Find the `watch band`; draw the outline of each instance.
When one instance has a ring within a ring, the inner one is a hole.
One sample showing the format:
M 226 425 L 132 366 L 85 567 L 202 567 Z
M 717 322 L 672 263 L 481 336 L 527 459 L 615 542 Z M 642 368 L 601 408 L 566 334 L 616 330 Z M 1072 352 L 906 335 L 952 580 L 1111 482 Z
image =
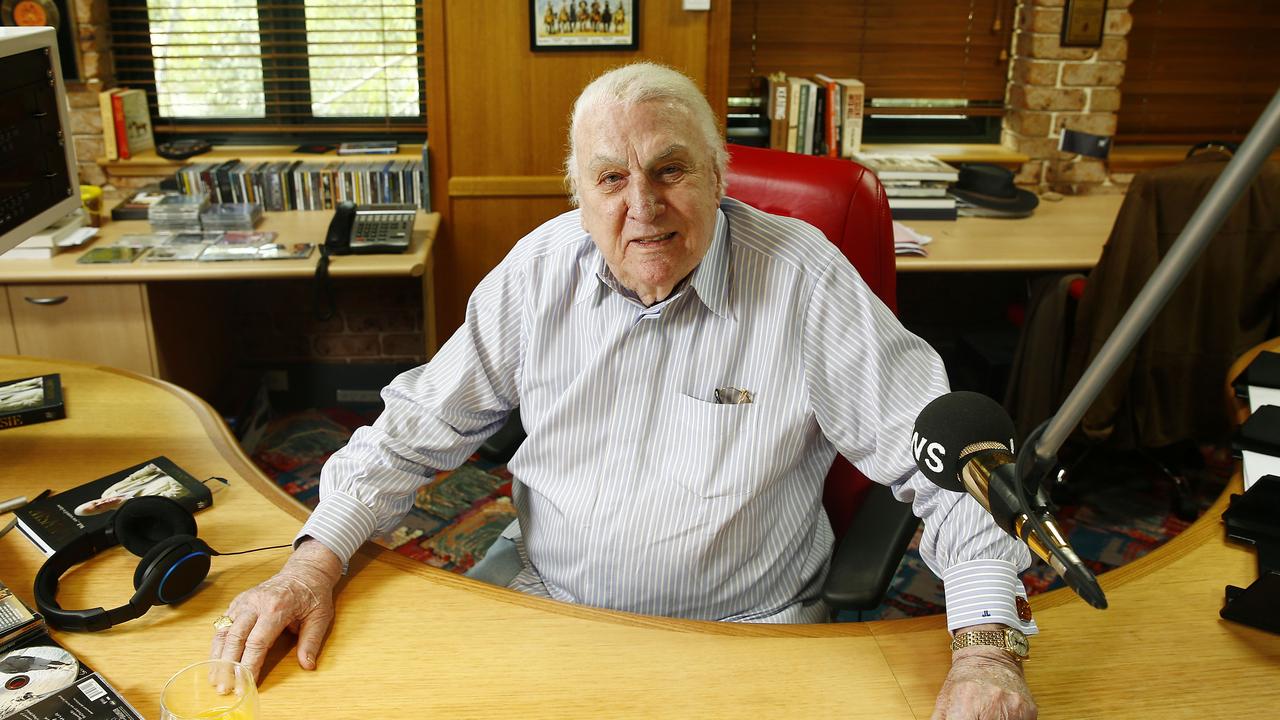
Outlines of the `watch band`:
M 1028 651 L 1029 645 L 1025 635 L 1014 629 L 1009 628 L 1002 630 L 976 630 L 963 632 L 955 635 L 951 643 L 952 652 L 966 647 L 985 646 L 995 647 L 1004 650 L 1018 660 L 1026 659 L 1029 655 Z

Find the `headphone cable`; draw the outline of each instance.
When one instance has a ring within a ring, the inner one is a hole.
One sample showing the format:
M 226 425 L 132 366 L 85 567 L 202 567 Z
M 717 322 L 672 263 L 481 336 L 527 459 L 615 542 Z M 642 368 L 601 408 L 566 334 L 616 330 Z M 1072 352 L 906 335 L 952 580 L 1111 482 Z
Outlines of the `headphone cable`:
M 274 546 L 264 547 L 248 550 L 233 552 L 218 553 L 219 556 L 225 556 L 245 554 L 274 549 L 291 548 L 293 544 L 285 544 Z

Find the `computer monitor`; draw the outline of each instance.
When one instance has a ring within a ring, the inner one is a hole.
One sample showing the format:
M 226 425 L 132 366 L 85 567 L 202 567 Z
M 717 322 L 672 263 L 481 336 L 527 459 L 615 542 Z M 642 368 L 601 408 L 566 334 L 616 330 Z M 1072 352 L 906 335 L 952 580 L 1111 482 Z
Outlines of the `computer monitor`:
M 70 130 L 69 114 L 54 28 L 0 27 L 0 253 L 7 250 L 66 216 L 81 206 L 76 160 Z

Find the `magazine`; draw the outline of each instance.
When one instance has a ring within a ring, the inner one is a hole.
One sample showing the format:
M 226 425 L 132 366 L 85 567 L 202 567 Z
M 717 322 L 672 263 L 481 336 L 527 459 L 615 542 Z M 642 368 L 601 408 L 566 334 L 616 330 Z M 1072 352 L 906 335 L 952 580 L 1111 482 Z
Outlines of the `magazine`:
M 129 498 L 147 495 L 171 497 L 193 513 L 212 505 L 212 490 L 163 455 L 45 498 L 38 499 L 14 510 L 20 531 L 47 555 L 51 555 L 81 535 L 98 531 L 112 522 L 115 510 Z

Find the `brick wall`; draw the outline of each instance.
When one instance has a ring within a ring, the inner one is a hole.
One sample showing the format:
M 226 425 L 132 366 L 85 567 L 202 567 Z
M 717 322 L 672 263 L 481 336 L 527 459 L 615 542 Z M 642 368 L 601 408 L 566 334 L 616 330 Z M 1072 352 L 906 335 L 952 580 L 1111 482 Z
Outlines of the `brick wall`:
M 1016 177 L 1019 184 L 1070 194 L 1115 191 L 1123 189 L 1109 177 L 1104 161 L 1056 151 L 1062 128 L 1110 136 L 1115 133 L 1127 47 L 1126 37 L 1133 21 L 1128 9 L 1132 0 L 1109 0 L 1102 45 L 1098 48 L 1061 47 L 1059 40 L 1063 19 L 1063 0 L 1019 0 L 1002 139 L 1002 144 L 1031 156 Z
M 105 87 L 111 87 L 114 80 L 114 68 L 110 46 L 107 0 L 73 0 L 72 4 L 77 27 L 76 33 L 80 66 L 80 82 L 68 84 L 68 96 L 71 107 L 71 133 L 75 148 L 81 183 L 105 186 L 110 183 L 95 160 L 104 154 L 101 117 L 98 108 L 98 93 Z
M 367 362 L 420 363 L 426 360 L 420 280 L 414 279 L 337 279 L 332 281 L 338 312 L 328 320 L 317 319 L 314 310 L 314 285 L 310 280 L 237 283 L 234 306 L 229 309 L 239 330 L 238 360 L 248 365 L 267 366 L 316 361 L 347 363 Z

